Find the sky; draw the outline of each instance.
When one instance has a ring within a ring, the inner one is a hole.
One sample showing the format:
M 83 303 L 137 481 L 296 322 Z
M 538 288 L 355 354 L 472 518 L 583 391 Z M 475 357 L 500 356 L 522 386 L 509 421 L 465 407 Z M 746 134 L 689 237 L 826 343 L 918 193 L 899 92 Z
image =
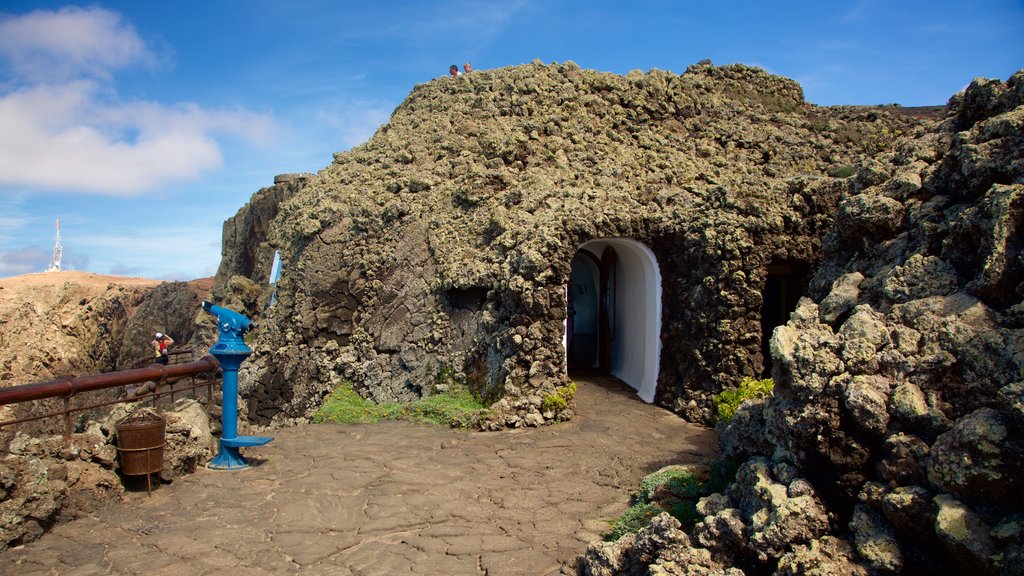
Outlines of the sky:
M 450 64 L 469 61 L 477 71 L 532 62 L 574 62 L 583 68 L 616 73 L 656 69 L 682 74 L 688 66 L 708 57 L 716 65 L 744 63 L 799 81 L 807 101 L 820 105 L 857 104 L 941 105 L 977 77 L 1007 79 L 1024 65 L 1024 0 L 855 0 L 847 2 L 789 1 L 554 0 L 316 1 L 291 0 L 68 3 L 4 0 L 0 4 L 0 277 L 45 271 L 54 253 L 56 218 L 60 219 L 64 269 L 169 280 L 190 280 L 214 275 L 219 264 L 222 225 L 277 174 L 319 171 L 331 163 L 333 154 L 366 141 L 416 85 L 446 74 Z

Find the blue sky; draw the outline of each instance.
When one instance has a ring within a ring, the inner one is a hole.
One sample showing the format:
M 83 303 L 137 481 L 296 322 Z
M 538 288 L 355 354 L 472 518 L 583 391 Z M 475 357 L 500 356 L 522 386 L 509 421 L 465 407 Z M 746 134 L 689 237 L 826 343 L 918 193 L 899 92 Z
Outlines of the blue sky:
M 55 218 L 61 219 L 65 269 L 163 279 L 191 279 L 213 275 L 219 262 L 222 224 L 280 172 L 316 172 L 330 163 L 334 154 L 366 141 L 415 85 L 445 74 L 449 64 L 470 61 L 477 70 L 540 61 L 547 63 L 572 60 L 584 68 L 620 73 L 655 68 L 680 73 L 700 59 L 754 65 L 801 82 L 807 100 L 820 105 L 897 103 L 906 106 L 942 104 L 976 77 L 1007 78 L 1024 64 L 1024 3 L 1020 0 L 796 2 L 732 2 L 513 0 L 497 2 L 442 0 L 432 2 L 262 1 L 99 2 L 87 4 L 8 0 L 0 4 L 0 276 L 43 271 L 52 257 Z

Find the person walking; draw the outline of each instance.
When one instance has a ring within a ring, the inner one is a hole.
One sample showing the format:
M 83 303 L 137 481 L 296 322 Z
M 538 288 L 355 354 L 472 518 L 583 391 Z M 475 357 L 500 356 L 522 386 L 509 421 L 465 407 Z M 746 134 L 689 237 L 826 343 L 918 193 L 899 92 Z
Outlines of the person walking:
M 160 364 L 167 365 L 169 360 L 168 351 L 168 347 L 174 344 L 174 340 L 169 336 L 160 332 L 156 332 L 154 339 L 151 343 L 156 357 L 155 362 Z

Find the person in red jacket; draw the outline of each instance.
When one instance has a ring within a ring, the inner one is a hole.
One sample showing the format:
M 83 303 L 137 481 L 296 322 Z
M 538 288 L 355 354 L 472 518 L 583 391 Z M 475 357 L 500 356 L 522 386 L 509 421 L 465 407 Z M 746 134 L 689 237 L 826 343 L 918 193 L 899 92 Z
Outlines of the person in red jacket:
M 157 363 L 164 364 L 164 365 L 168 364 L 168 347 L 174 344 L 174 340 L 169 336 L 160 332 L 157 332 L 151 344 L 153 348 Z

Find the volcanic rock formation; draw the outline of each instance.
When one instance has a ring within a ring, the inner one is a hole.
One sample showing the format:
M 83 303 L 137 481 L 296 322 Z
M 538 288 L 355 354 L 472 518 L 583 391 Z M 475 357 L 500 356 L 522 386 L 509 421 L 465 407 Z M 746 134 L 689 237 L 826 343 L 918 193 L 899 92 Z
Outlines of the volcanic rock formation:
M 583 574 L 608 574 L 608 566 L 628 567 L 639 554 L 654 564 L 676 557 L 710 557 L 719 566 L 741 567 L 747 573 L 804 574 L 1024 574 L 1024 291 L 1024 74 L 1021 70 L 1007 81 L 977 80 L 950 101 L 946 120 L 926 133 L 900 137 L 892 148 L 862 164 L 824 237 L 821 262 L 810 284 L 810 294 L 771 339 L 776 394 L 767 400 L 746 402 L 729 425 L 719 425 L 722 454 L 743 461 L 732 487 L 697 504 L 702 517 L 689 536 L 663 520 L 619 543 L 594 545 L 578 566 Z M 664 542 L 664 549 L 652 549 L 651 541 Z
M 489 427 L 533 425 L 572 415 L 541 410 L 539 400 L 566 383 L 567 367 L 607 369 L 635 388 L 644 399 L 668 406 L 691 420 L 710 422 L 711 395 L 766 370 L 765 344 L 773 326 L 783 323 L 820 256 L 821 240 L 849 186 L 844 177 L 906 132 L 923 134 L 920 121 L 879 108 L 819 107 L 805 103 L 798 84 L 751 67 L 696 65 L 682 75 L 655 70 L 623 76 L 582 70 L 573 63 L 546 65 L 537 63 L 434 80 L 416 87 L 371 140 L 335 157 L 334 163 L 300 185 L 285 183 L 261 191 L 225 228 L 255 231 L 241 244 L 225 237 L 225 262 L 216 279 L 223 299 L 238 292 L 265 306 L 268 267 L 275 250 L 280 250 L 284 272 L 243 377 L 252 415 L 265 419 L 307 418 L 333 386 L 346 379 L 373 400 L 409 400 L 454 381 L 466 384 L 492 405 Z M 572 323 L 567 317 L 567 295 L 574 303 Z

